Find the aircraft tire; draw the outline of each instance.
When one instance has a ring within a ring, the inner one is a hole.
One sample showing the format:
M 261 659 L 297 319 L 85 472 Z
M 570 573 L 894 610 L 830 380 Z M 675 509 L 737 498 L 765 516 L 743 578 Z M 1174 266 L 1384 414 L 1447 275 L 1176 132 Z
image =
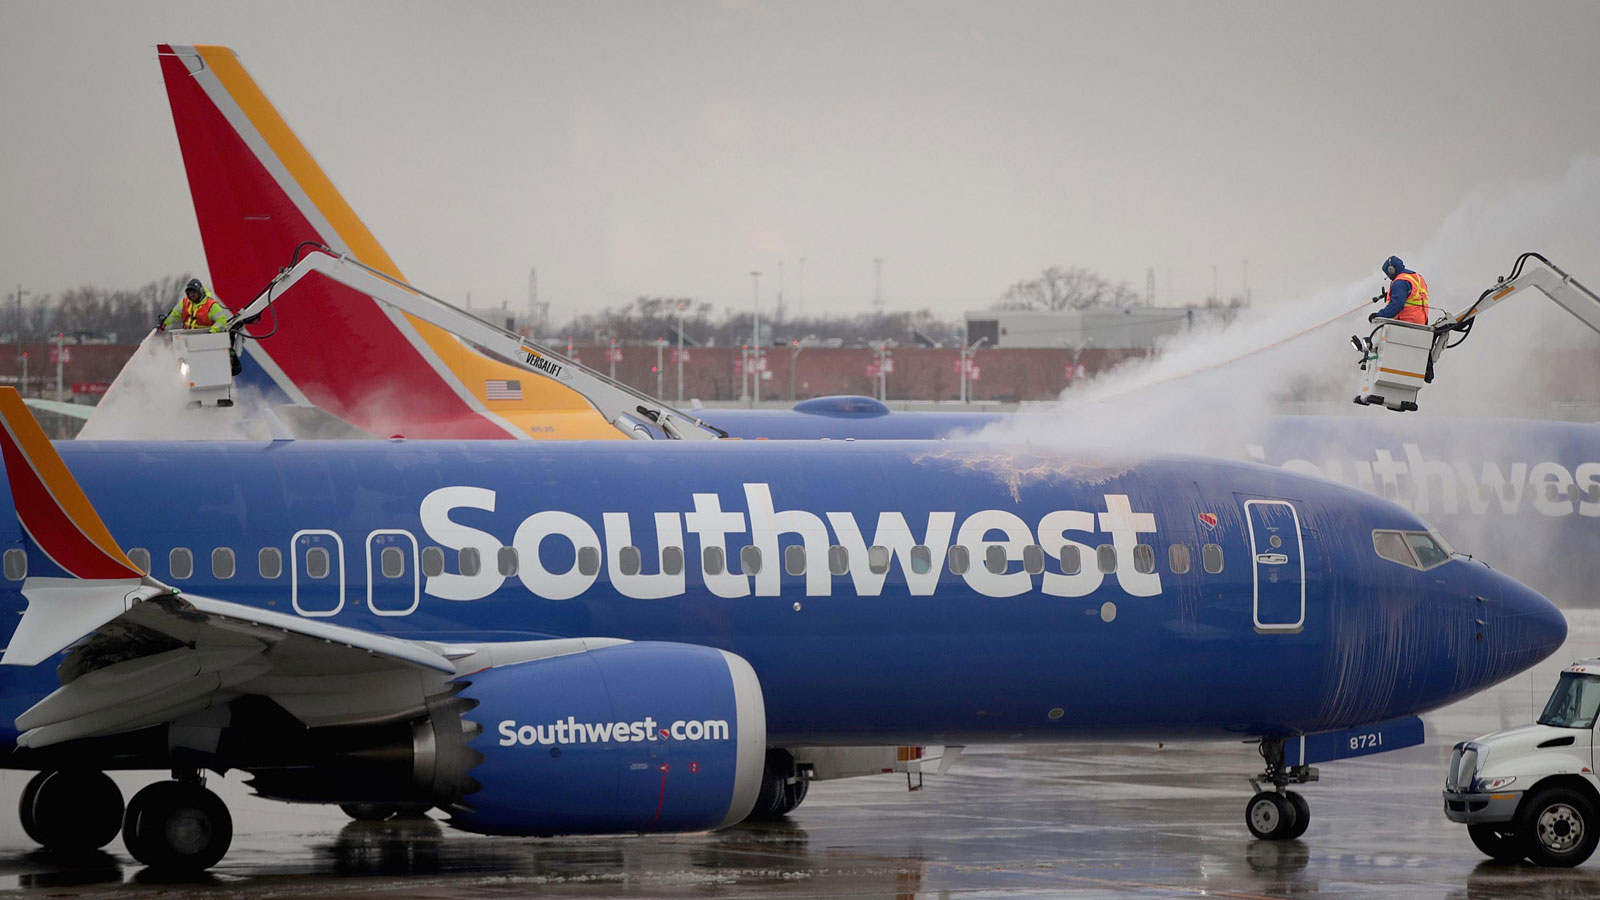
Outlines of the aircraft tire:
M 1600 822 L 1594 805 L 1587 795 L 1571 788 L 1550 787 L 1524 799 L 1517 826 L 1528 859 L 1538 865 L 1554 867 L 1573 867 L 1588 859 L 1600 841 Z
M 176 872 L 197 872 L 211 867 L 223 857 L 231 844 L 232 832 L 231 816 L 221 798 L 197 783 L 168 780 L 150 785 L 138 792 L 128 804 L 123 827 L 124 844 L 136 860 L 152 868 Z
M 1483 853 L 1496 861 L 1505 862 L 1515 862 L 1521 860 L 1525 854 L 1524 846 L 1520 837 L 1508 829 L 1506 823 L 1479 823 L 1468 825 L 1468 834 L 1475 846 Z
M 30 779 L 19 800 L 19 818 L 27 835 L 48 850 L 79 852 L 99 849 L 112 841 L 120 830 L 123 816 L 123 797 L 115 782 L 102 771 L 43 771 Z
M 1265 840 L 1287 840 L 1297 824 L 1297 811 L 1294 804 L 1284 796 L 1274 791 L 1263 791 L 1254 795 L 1247 804 L 1246 815 L 1246 825 L 1255 837 Z
M 1309 804 L 1302 795 L 1294 791 L 1286 791 L 1286 796 L 1295 810 L 1296 815 L 1295 824 L 1285 836 L 1286 840 L 1297 839 L 1305 833 L 1310 824 L 1310 813 Z
M 418 803 L 399 803 L 353 802 L 340 804 L 340 809 L 356 821 L 371 822 L 380 822 L 392 819 L 411 819 L 423 817 L 431 807 Z

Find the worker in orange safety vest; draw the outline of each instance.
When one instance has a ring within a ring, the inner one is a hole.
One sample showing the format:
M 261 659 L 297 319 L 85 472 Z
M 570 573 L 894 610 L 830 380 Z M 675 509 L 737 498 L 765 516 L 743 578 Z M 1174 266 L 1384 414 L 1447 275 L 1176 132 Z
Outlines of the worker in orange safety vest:
M 1424 279 L 1418 274 L 1406 268 L 1402 260 L 1396 256 L 1391 256 L 1383 264 L 1382 271 L 1391 280 L 1385 295 L 1387 300 L 1386 306 L 1368 317 L 1369 322 L 1379 318 L 1391 318 L 1399 321 L 1422 325 L 1429 324 L 1430 314 L 1428 302 L 1428 290 Z

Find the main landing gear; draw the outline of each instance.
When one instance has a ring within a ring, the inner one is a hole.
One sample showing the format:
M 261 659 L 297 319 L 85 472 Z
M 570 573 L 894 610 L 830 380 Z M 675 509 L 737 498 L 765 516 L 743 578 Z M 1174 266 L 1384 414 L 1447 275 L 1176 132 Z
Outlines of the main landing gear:
M 1310 815 L 1309 805 L 1299 793 L 1287 789 L 1289 784 L 1301 784 L 1318 780 L 1318 770 L 1309 766 L 1285 767 L 1284 762 L 1284 741 L 1280 739 L 1263 739 L 1258 747 L 1265 764 L 1265 772 L 1249 781 L 1256 792 L 1246 806 L 1246 824 L 1255 837 L 1265 840 L 1291 840 L 1302 836 L 1309 825 Z M 1270 784 L 1270 789 L 1262 789 L 1262 781 Z
M 127 806 L 122 827 L 124 842 L 131 855 L 146 865 L 168 871 L 197 872 L 212 866 L 224 856 L 230 846 L 233 832 L 231 816 L 221 799 L 204 787 L 202 776 L 197 772 L 174 772 L 176 780 L 151 784 L 136 793 Z
M 19 801 L 19 815 L 22 826 L 27 835 L 48 850 L 67 853 L 80 853 L 100 849 L 112 841 L 121 829 L 124 810 L 123 797 L 117 785 L 103 772 L 88 770 L 61 770 L 37 773 L 26 785 Z
M 799 806 L 808 792 L 809 780 L 805 773 L 799 770 L 792 755 L 786 749 L 772 748 L 767 751 L 761 787 L 755 804 L 745 822 L 767 822 L 779 820 Z
M 142 864 L 172 872 L 198 872 L 219 862 L 231 844 L 232 824 L 228 809 L 214 793 L 205 788 L 199 772 L 176 772 L 174 781 L 158 782 L 142 789 L 124 806 L 122 794 L 111 778 L 101 771 L 63 770 L 37 773 L 26 785 L 19 802 L 19 815 L 24 832 L 49 851 L 86 853 L 106 846 L 121 832 L 128 851 Z

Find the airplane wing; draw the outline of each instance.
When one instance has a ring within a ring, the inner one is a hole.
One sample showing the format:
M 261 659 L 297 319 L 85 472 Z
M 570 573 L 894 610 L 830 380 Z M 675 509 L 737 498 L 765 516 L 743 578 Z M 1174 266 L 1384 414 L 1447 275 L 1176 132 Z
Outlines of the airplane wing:
M 30 605 L 0 664 L 35 665 L 71 647 L 58 669 L 63 686 L 17 717 L 20 747 L 38 748 L 80 738 L 125 732 L 179 718 L 250 692 L 282 696 L 289 711 L 305 705 L 309 725 L 330 717 L 339 722 L 379 721 L 422 712 L 426 696 L 438 692 L 457 671 L 455 664 L 436 648 L 215 599 L 185 595 L 130 579 L 78 579 L 28 578 L 22 590 Z M 83 633 L 82 628 L 118 607 L 126 608 Z M 328 705 L 335 696 L 344 698 L 335 714 Z
M 93 412 L 95 407 L 71 402 L 49 400 L 41 398 L 24 398 L 24 401 L 29 407 L 79 420 L 87 420 Z

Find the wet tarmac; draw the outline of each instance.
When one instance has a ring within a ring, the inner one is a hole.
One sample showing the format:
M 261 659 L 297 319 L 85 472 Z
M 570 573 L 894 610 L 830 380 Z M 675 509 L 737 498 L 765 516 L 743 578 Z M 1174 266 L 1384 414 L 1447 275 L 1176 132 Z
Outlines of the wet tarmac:
M 1600 858 L 1574 870 L 1490 863 L 1439 810 L 1445 763 L 1453 742 L 1532 719 L 1566 660 L 1600 652 L 1600 613 L 1574 614 L 1568 647 L 1533 672 L 1428 717 L 1427 745 L 1321 767 L 1323 780 L 1304 789 L 1314 817 L 1303 839 L 1282 843 L 1254 841 L 1243 824 L 1249 777 L 1259 769 L 1253 746 L 1234 743 L 1168 745 L 1134 744 L 970 748 L 951 773 L 909 793 L 903 775 L 814 784 L 806 802 L 782 825 L 740 827 L 718 833 L 651 837 L 532 839 L 487 838 L 463 834 L 433 820 L 371 824 L 350 822 L 337 808 L 290 806 L 252 798 L 238 776 L 210 781 L 233 811 L 236 835 L 228 857 L 201 881 L 175 883 L 152 877 L 117 842 L 87 858 L 57 858 L 35 849 L 11 815 L 27 774 L 0 774 L 0 892 L 57 897 L 515 897 L 931 897 L 1600 898 Z M 119 778 L 127 795 L 154 777 L 144 773 Z

